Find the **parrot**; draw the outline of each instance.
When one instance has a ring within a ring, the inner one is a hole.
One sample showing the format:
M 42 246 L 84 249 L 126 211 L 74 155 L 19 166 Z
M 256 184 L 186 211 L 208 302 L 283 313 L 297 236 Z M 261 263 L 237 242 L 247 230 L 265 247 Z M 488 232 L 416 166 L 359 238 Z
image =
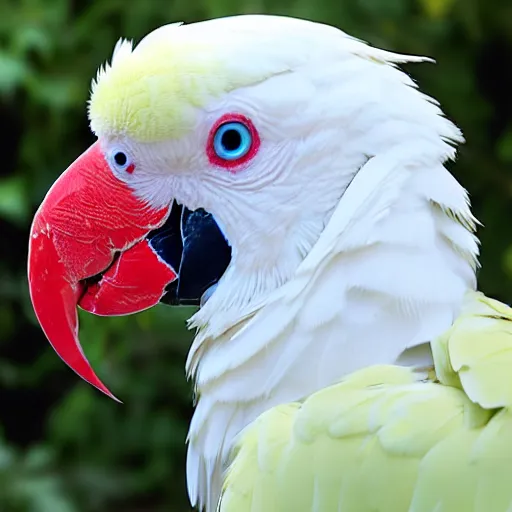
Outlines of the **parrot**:
M 28 260 L 29 292 L 37 320 L 56 353 L 79 376 L 112 399 L 118 400 L 92 369 L 79 342 L 77 308 L 99 316 L 130 315 L 160 304 L 196 306 L 188 324 L 195 332 L 185 370 L 194 383 L 195 407 L 187 439 L 186 481 L 192 507 L 209 512 L 428 512 L 503 512 L 512 510 L 512 310 L 478 291 L 479 222 L 472 213 L 469 194 L 447 168 L 465 138 L 436 100 L 424 94 L 400 65 L 433 60 L 379 49 L 330 25 L 286 16 L 246 14 L 156 28 L 137 43 L 122 38 L 93 80 L 87 115 L 96 141 L 59 176 L 35 213 L 30 232 Z

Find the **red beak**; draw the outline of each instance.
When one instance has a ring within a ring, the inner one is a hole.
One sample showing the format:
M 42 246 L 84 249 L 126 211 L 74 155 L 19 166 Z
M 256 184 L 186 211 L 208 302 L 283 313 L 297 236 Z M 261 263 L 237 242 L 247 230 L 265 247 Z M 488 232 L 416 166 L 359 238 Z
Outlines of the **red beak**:
M 36 214 L 31 229 L 29 248 L 28 275 L 31 299 L 38 320 L 55 351 L 79 376 L 113 398 L 112 394 L 94 373 L 81 348 L 78 337 L 77 305 L 88 311 L 102 315 L 130 314 L 156 305 L 164 293 L 166 285 L 176 279 L 176 274 L 172 268 L 156 256 L 145 239 L 146 234 L 164 224 L 171 207 L 156 209 L 134 195 L 129 186 L 115 177 L 96 142 L 67 169 L 51 188 Z

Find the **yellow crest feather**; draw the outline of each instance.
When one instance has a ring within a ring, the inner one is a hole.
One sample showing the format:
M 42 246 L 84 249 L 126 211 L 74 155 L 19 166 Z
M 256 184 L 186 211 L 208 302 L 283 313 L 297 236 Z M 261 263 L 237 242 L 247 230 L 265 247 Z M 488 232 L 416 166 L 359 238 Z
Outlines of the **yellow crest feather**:
M 209 97 L 218 95 L 227 89 L 225 77 L 221 71 L 222 66 L 210 49 L 199 40 L 195 45 L 190 41 L 183 42 L 179 37 L 173 37 L 173 33 L 179 30 L 175 25 L 165 27 L 165 33 L 158 33 L 161 29 L 152 33 L 133 50 L 131 42 L 122 39 L 116 46 L 111 63 L 100 69 L 92 87 L 92 92 L 89 108 L 89 114 L 92 130 L 99 136 L 107 133 L 114 136 L 127 135 L 141 142 L 154 142 L 178 136 L 193 122 L 193 108 L 201 106 Z

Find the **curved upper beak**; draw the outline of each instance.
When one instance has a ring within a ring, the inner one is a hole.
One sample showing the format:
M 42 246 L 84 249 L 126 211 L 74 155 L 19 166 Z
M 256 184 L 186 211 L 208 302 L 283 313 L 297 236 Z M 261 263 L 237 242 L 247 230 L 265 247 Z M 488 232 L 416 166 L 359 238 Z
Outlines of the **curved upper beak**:
M 30 295 L 37 318 L 54 349 L 64 361 L 84 379 L 110 396 L 113 396 L 95 374 L 84 355 L 78 339 L 78 324 L 76 306 L 83 302 L 86 310 L 95 311 L 97 306 L 103 314 L 109 314 L 107 300 L 93 290 L 87 280 L 107 270 L 114 262 L 121 271 L 117 277 L 113 271 L 113 286 L 125 272 L 123 254 L 130 254 L 153 264 L 154 269 L 162 274 L 160 292 L 151 296 L 134 297 L 140 304 L 122 302 L 123 296 L 132 295 L 120 292 L 121 304 L 116 314 L 130 313 L 156 304 L 163 294 L 168 283 L 176 278 L 176 273 L 168 266 L 162 267 L 154 254 L 149 251 L 144 254 L 144 245 L 138 245 L 148 233 L 162 225 L 168 217 L 170 207 L 155 209 L 135 196 L 130 188 L 114 176 L 96 142 L 65 171 L 51 188 L 37 212 L 31 228 L 29 245 L 28 276 Z
M 192 212 L 176 204 L 157 209 L 137 197 L 130 187 L 115 177 L 107 163 L 97 142 L 76 160 L 60 177 L 49 191 L 35 215 L 30 234 L 28 268 L 28 277 L 31 300 L 39 323 L 56 352 L 78 375 L 111 397 L 115 398 L 93 371 L 81 348 L 78 336 L 77 306 L 91 313 L 105 316 L 130 314 L 152 307 L 161 301 L 170 304 L 198 304 L 203 293 L 222 276 L 231 259 L 231 250 L 212 216 L 202 210 Z

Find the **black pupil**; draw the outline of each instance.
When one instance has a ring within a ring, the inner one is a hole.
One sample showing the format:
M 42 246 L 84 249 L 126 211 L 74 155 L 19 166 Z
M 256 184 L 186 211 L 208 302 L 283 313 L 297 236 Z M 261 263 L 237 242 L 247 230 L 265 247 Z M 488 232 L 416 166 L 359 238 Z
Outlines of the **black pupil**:
M 124 166 L 127 162 L 127 158 L 125 154 L 122 152 L 117 152 L 114 156 L 114 160 L 116 164 L 120 166 Z
M 240 133 L 236 130 L 230 129 L 224 132 L 221 139 L 221 142 L 224 148 L 228 151 L 232 151 L 237 150 L 240 146 L 242 141 Z

